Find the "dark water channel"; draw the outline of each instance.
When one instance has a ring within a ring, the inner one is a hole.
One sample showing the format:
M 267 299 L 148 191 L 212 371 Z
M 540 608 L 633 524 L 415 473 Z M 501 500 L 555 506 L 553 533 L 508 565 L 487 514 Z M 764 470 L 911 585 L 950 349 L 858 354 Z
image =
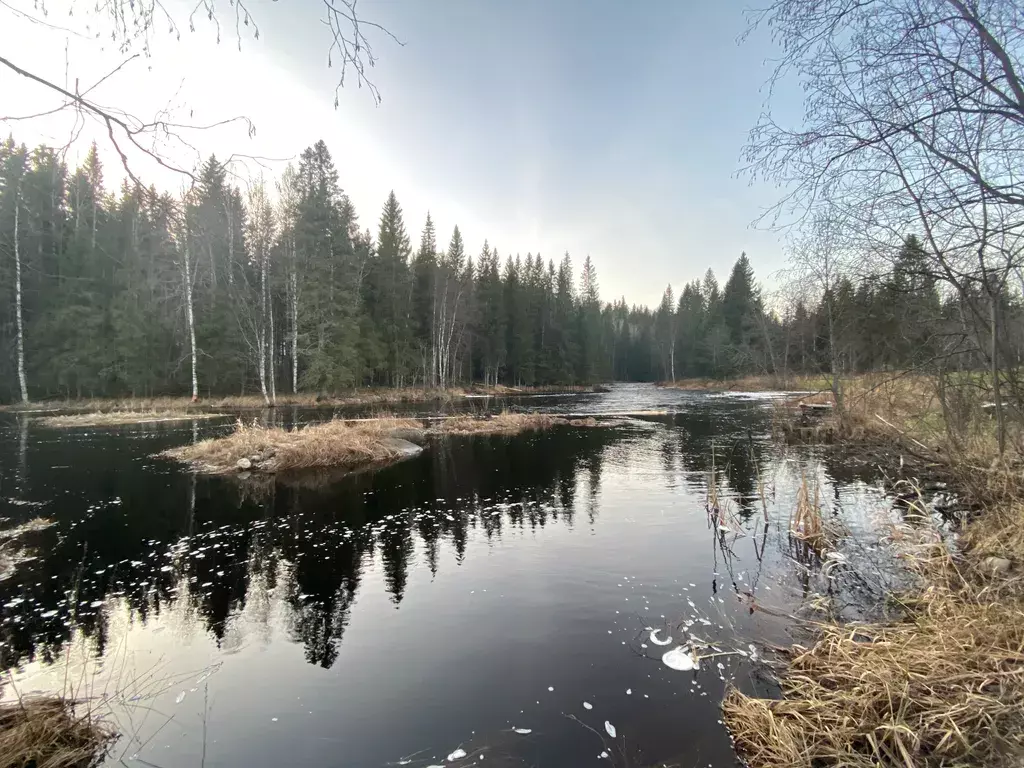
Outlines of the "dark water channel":
M 876 526 L 893 515 L 870 472 L 839 467 L 814 448 L 781 448 L 769 439 L 770 410 L 764 397 L 712 396 L 621 384 L 605 394 L 472 403 L 475 410 L 501 405 L 573 413 L 664 412 L 629 418 L 617 427 L 565 428 L 519 436 L 450 439 L 399 465 L 340 478 L 318 475 L 241 485 L 236 479 L 196 477 L 153 453 L 232 428 L 231 419 L 56 431 L 7 413 L 0 419 L 0 530 L 42 517 L 54 525 L 0 541 L 9 562 L 0 572 L 0 666 L 6 670 L 0 693 L 65 690 L 93 698 L 122 734 L 107 763 L 176 767 L 193 766 L 578 765 L 735 765 L 718 707 L 727 681 L 747 690 L 768 688 L 748 654 L 793 639 L 791 620 L 750 608 L 752 600 L 780 614 L 802 610 L 815 594 L 832 591 L 854 611 L 878 598 L 870 583 L 801 562 L 786 532 L 802 475 L 819 484 L 822 504 L 847 530 L 842 547 L 872 556 Z M 661 660 L 692 633 L 707 644 L 698 671 L 676 671 Z M 712 467 L 728 512 L 727 533 L 709 524 L 706 506 Z M 279 411 L 277 421 L 329 418 L 331 412 Z

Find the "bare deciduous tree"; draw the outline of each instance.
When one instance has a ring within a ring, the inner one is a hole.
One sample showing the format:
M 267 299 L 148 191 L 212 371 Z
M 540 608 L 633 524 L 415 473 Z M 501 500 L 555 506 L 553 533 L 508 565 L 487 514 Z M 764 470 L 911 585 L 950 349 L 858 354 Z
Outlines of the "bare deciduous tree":
M 751 28 L 767 27 L 783 51 L 769 86 L 793 76 L 805 87 L 803 125 L 789 129 L 766 112 L 752 131 L 745 153 L 749 175 L 782 183 L 789 191 L 768 216 L 771 223 L 807 222 L 819 208 L 841 211 L 858 238 L 862 252 L 884 260 L 907 233 L 920 231 L 933 275 L 959 296 L 981 338 L 990 369 L 1001 450 L 1006 441 L 1002 385 L 1009 382 L 1019 403 L 1017 367 L 1005 365 L 998 306 L 1024 256 L 1024 41 L 1024 6 L 1012 0 L 778 0 L 751 16 Z

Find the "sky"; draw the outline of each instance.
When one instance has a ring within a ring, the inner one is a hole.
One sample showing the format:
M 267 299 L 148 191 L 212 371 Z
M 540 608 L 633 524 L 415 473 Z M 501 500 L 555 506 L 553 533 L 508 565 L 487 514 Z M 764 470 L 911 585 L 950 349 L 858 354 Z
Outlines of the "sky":
M 182 134 L 192 147 L 166 140 L 157 149 L 177 166 L 192 168 L 200 157 L 242 155 L 234 165 L 240 185 L 262 172 L 270 180 L 304 148 L 322 137 L 333 155 L 342 186 L 356 206 L 361 226 L 374 230 L 387 193 L 395 190 L 414 246 L 429 209 L 443 246 L 457 223 L 471 253 L 479 253 L 485 238 L 503 255 L 535 253 L 557 260 L 568 250 L 577 268 L 588 253 L 596 265 L 602 297 L 656 305 L 668 283 L 677 291 L 712 267 L 723 284 L 739 253 L 746 251 L 759 278 L 768 285 L 785 260 L 780 235 L 751 225 L 781 194 L 772 186 L 750 183 L 738 173 L 745 136 L 765 107 L 763 86 L 775 50 L 761 31 L 740 44 L 749 0 L 649 0 L 641 4 L 593 0 L 443 0 L 360 0 L 359 17 L 381 24 L 402 42 L 367 29 L 378 62 L 370 74 L 382 102 L 350 79 L 333 106 L 338 70 L 326 67 L 330 40 L 320 0 L 251 0 L 247 6 L 261 35 L 253 40 L 250 26 L 236 36 L 232 6 L 216 5 L 221 30 L 200 13 L 189 31 L 191 4 L 170 0 L 164 4 L 181 33 L 180 41 L 161 19 L 151 39 L 151 54 L 129 61 L 89 94 L 99 102 L 150 120 L 158 111 L 190 124 L 212 123 L 244 114 L 256 128 L 251 138 L 243 122 Z M 91 1 L 51 0 L 43 25 L 28 19 L 39 15 L 33 0 L 3 0 L 0 4 L 0 57 L 60 85 L 84 90 L 130 57 L 95 32 L 109 29 L 108 20 L 90 15 Z M 59 96 L 0 65 L 0 117 L 24 116 L 58 106 Z M 27 143 L 68 144 L 76 116 L 65 112 L 29 120 L 0 120 L 0 129 Z M 72 163 L 96 137 L 111 181 L 124 175 L 100 125 L 88 123 L 68 153 Z M 137 177 L 175 191 L 188 181 L 136 152 L 128 155 Z M 775 115 L 795 106 L 773 101 Z

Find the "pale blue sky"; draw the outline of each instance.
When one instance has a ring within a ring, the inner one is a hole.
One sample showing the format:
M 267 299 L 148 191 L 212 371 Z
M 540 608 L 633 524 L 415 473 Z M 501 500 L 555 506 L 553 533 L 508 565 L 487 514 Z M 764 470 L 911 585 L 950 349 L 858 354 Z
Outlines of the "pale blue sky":
M 677 289 L 712 266 L 723 282 L 733 261 L 746 250 L 761 280 L 782 265 L 779 236 L 749 227 L 760 211 L 776 199 L 777 191 L 736 177 L 744 137 L 761 112 L 767 59 L 774 51 L 764 34 L 738 45 L 748 0 L 611 2 L 607 0 L 443 0 L 360 0 L 361 17 L 382 23 L 407 44 L 403 47 L 372 33 L 379 62 L 372 75 L 384 101 L 376 107 L 367 92 L 347 87 L 337 110 L 331 109 L 336 72 L 326 68 L 327 31 L 320 22 L 322 4 L 313 0 L 254 0 L 248 5 L 262 30 L 260 41 L 244 40 L 241 53 L 226 29 L 221 46 L 212 47 L 212 28 L 201 24 L 179 44 L 161 39 L 150 63 L 122 76 L 117 97 L 169 99 L 201 121 L 241 112 L 254 118 L 258 137 L 250 141 L 239 132 L 197 138 L 199 150 L 240 151 L 272 157 L 294 156 L 319 137 L 325 139 L 337 162 L 342 184 L 357 205 L 362 225 L 374 227 L 387 190 L 395 188 L 415 242 L 429 206 L 444 242 L 457 222 L 475 254 L 486 236 L 503 254 L 532 251 L 557 259 L 568 249 L 577 266 L 588 252 L 597 265 L 603 298 L 655 303 L 669 281 Z M 30 65 L 41 44 L 8 27 L 8 42 Z M 103 68 L 84 50 L 73 62 Z M 63 77 L 63 60 L 50 65 Z

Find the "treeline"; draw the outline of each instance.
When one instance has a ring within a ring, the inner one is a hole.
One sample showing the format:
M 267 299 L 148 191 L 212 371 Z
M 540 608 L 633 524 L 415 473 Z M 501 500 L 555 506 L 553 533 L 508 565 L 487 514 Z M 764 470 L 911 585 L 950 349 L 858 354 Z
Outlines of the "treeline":
M 596 270 L 588 256 L 577 279 L 568 253 L 556 263 L 533 254 L 503 255 L 488 243 L 472 254 L 456 226 L 443 247 L 429 214 L 414 247 L 395 193 L 387 197 L 375 233 L 361 226 L 323 141 L 314 144 L 276 181 L 273 193 L 260 181 L 242 192 L 224 165 L 212 156 L 180 196 L 124 184 L 116 196 L 107 190 L 95 147 L 71 174 L 52 148 L 28 149 L 8 138 L 0 147 L 0 401 L 57 397 L 261 393 L 271 401 L 278 391 L 327 393 L 362 385 L 392 386 L 469 384 L 552 385 L 617 380 L 661 380 L 766 373 L 778 375 L 830 369 L 838 361 L 847 371 L 906 364 L 931 345 L 938 324 L 918 322 L 926 312 L 955 324 L 957 306 L 940 300 L 934 280 L 921 284 L 914 263 L 916 245 L 910 240 L 901 266 L 883 279 L 841 280 L 811 298 L 767 308 L 746 254 L 738 259 L 723 287 L 709 269 L 703 280 L 686 285 L 676 301 L 670 286 L 656 309 L 600 300 Z

